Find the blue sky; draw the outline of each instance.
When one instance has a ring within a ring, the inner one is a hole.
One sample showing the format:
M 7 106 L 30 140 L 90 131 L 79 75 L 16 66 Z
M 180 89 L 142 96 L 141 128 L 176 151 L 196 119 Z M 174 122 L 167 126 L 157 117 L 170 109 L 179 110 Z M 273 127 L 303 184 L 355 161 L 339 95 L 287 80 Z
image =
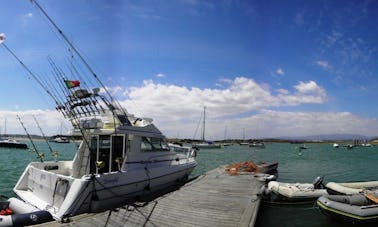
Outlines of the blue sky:
M 207 139 L 242 138 L 244 130 L 246 138 L 289 136 L 341 133 L 348 133 L 378 136 L 377 82 L 378 29 L 376 25 L 378 4 L 374 1 L 237 1 L 178 0 L 174 1 L 82 0 L 48 1 L 38 0 L 39 4 L 43 7 L 73 43 L 77 46 L 106 85 L 118 98 L 130 113 L 153 118 L 156 125 L 169 137 L 191 138 L 199 136 L 199 132 L 195 133 L 202 111 L 203 106 L 207 106 Z M 49 55 L 59 64 L 63 64 L 68 55 L 66 46 L 35 6 L 28 1 L 7 1 L 2 3 L 0 29 L 6 36 L 6 44 L 23 60 L 25 64 L 41 77 L 49 77 L 51 70 L 47 60 Z M 14 115 L 19 114 L 24 118 L 32 132 L 38 133 L 30 116 L 37 115 L 48 135 L 56 133 L 63 119 L 54 110 L 53 103 L 5 49 L 0 49 L 0 67 L 2 79 L 0 110 L 0 119 L 7 119 L 7 133 L 23 132 Z

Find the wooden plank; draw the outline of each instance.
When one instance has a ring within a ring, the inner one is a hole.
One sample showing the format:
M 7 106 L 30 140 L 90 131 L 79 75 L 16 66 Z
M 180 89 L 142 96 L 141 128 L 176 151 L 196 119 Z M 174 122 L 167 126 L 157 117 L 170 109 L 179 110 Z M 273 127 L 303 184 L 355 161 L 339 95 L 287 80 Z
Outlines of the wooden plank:
M 177 190 L 156 198 L 150 201 L 144 206 L 131 205 L 122 207 L 116 211 L 108 211 L 96 214 L 84 214 L 73 217 L 70 223 L 51 222 L 39 226 L 81 226 L 87 227 L 98 226 L 160 226 L 186 226 L 190 227 L 211 226 L 254 226 L 260 203 L 260 199 L 258 193 L 262 185 L 252 174 L 247 174 L 232 176 L 225 173 L 224 167 L 220 167 L 206 173 L 206 174 L 186 184 Z

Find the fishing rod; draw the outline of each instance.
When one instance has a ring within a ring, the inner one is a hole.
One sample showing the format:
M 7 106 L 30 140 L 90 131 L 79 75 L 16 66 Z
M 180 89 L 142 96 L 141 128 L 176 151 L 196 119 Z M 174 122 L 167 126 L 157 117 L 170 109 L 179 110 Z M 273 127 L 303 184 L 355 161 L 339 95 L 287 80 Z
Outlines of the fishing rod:
M 16 54 L 3 42 L 2 43 L 2 44 L 9 53 L 18 61 L 21 65 L 32 77 L 44 90 L 55 102 L 58 108 L 60 106 L 57 100 L 47 87 L 46 87 L 36 75 L 22 62 L 20 58 L 18 58 Z
M 96 97 L 98 97 L 95 95 L 91 95 L 89 98 L 94 107 L 98 113 L 99 114 L 101 114 L 101 110 L 103 114 L 104 112 L 105 114 L 105 109 L 99 103 Z M 71 73 L 76 75 L 80 80 L 82 79 L 78 70 L 72 62 L 73 61 L 69 61 L 69 63 L 68 63 L 70 67 L 68 67 L 72 70 Z M 83 83 L 89 90 L 89 88 L 86 83 L 84 79 L 83 81 Z M 99 108 L 97 106 L 98 104 Z
M 55 79 L 63 95 L 67 97 L 67 101 L 66 103 L 67 109 L 73 112 L 73 114 L 78 115 L 83 115 L 87 116 L 86 111 L 81 107 L 80 106 L 81 112 L 74 108 L 71 107 L 75 106 L 75 104 L 73 99 L 72 92 L 70 95 L 70 91 L 67 90 L 62 84 L 60 79 L 65 77 L 63 76 L 65 75 L 61 75 L 61 73 L 58 69 L 56 65 L 53 63 L 51 59 L 49 59 L 49 62 L 51 66 L 53 69 L 53 74 L 55 75 Z M 71 117 L 73 117 L 72 115 Z
M 118 109 L 123 112 L 123 114 L 127 116 L 127 112 L 126 111 L 120 104 L 110 93 L 106 87 L 98 77 L 94 70 L 93 70 L 84 58 L 77 49 L 63 32 L 52 19 L 47 13 L 39 4 L 36 0 L 31 0 L 32 3 L 34 3 L 50 22 L 67 43 L 77 55 L 86 67 L 91 73 L 100 85 L 104 90 L 110 99 L 111 103 L 115 103 L 116 104 Z M 114 106 L 112 105 L 107 107 L 111 109 L 112 109 L 113 115 L 115 115 L 114 112 Z
M 34 149 L 34 150 L 37 154 L 37 158 L 39 158 L 42 163 L 43 161 L 44 155 L 43 153 L 39 153 L 31 137 L 23 123 L 20 117 L 19 116 L 18 114 L 17 117 L 20 123 L 28 137 Z
M 58 32 L 77 55 L 87 68 L 92 74 L 100 85 L 104 88 L 105 91 L 112 101 L 114 101 L 114 100 L 110 93 L 106 88 L 95 72 L 86 61 L 84 58 L 77 49 L 71 42 L 68 38 L 63 32 L 52 19 L 47 13 L 39 4 L 36 0 L 31 0 L 32 4 L 33 3 L 37 6 L 50 22 L 53 26 Z
M 35 116 L 33 114 L 33 117 L 43 137 L 45 141 L 48 146 L 49 149 L 51 153 L 54 158 L 55 161 L 57 161 L 58 156 L 58 152 L 54 152 L 47 139 L 44 133 L 37 120 Z

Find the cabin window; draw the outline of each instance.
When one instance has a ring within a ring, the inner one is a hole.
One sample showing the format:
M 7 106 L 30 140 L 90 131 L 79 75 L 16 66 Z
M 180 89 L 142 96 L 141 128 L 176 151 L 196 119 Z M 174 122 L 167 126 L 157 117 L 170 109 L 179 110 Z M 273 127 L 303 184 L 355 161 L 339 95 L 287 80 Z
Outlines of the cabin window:
M 90 149 L 91 153 L 90 154 L 90 173 L 104 173 L 113 171 L 117 171 L 121 170 L 122 163 L 124 158 L 125 144 L 126 139 L 124 135 L 102 135 L 98 136 L 94 136 L 91 138 Z
M 110 166 L 110 136 L 106 135 L 100 135 L 99 138 L 99 144 L 97 156 L 97 173 L 100 173 L 109 172 Z
M 111 166 L 111 171 L 120 171 L 123 162 L 124 154 L 124 143 L 125 139 L 123 135 L 118 135 L 120 136 L 112 136 L 112 153 L 111 157 L 112 161 Z
M 141 151 L 149 152 L 150 151 L 168 151 L 169 149 L 168 145 L 166 143 L 162 138 L 146 137 L 142 137 L 141 147 Z

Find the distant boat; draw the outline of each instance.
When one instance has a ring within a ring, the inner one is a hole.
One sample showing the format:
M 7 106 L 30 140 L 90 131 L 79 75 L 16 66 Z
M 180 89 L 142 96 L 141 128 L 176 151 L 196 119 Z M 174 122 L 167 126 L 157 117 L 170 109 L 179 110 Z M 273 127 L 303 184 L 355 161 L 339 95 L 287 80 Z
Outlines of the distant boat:
M 52 140 L 50 141 L 57 143 L 70 143 L 70 140 L 66 137 L 57 137 Z
M 18 141 L 14 139 L 10 138 L 2 138 L 4 139 L 0 139 L 0 147 L 9 148 L 27 149 L 29 149 L 28 148 L 27 144 L 23 143 L 21 143 Z M 6 135 L 6 130 L 7 122 L 5 118 L 4 125 L 4 135 Z
M 216 144 L 210 141 L 206 142 L 207 141 L 200 143 L 194 145 L 194 147 L 201 149 L 201 148 L 206 149 L 216 149 L 221 148 L 221 145 L 220 144 Z
M 250 144 L 249 143 L 249 147 L 261 148 L 265 148 L 265 146 L 264 142 L 255 142 L 257 141 L 254 142 Z
M 221 148 L 221 146 L 220 144 L 216 144 L 211 141 L 207 141 L 205 140 L 205 136 L 206 118 L 206 107 L 204 107 L 203 114 L 203 120 L 202 137 L 202 142 L 194 145 L 194 147 L 201 149 L 216 149 Z
M 19 142 L 17 140 L 9 138 L 5 139 L 0 140 L 0 147 L 7 148 L 13 148 L 24 149 L 28 149 L 28 148 L 27 144 Z
M 335 143 L 333 144 L 333 148 L 339 148 L 339 144 Z

